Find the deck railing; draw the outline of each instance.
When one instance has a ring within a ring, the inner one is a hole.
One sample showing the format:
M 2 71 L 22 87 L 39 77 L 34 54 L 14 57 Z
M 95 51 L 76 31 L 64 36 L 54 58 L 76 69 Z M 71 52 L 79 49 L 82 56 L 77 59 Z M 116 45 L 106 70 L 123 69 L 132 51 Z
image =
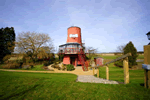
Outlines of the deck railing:
M 63 50 L 62 48 L 62 52 L 60 49 L 59 54 L 77 54 L 83 50 L 79 48 L 64 48 Z

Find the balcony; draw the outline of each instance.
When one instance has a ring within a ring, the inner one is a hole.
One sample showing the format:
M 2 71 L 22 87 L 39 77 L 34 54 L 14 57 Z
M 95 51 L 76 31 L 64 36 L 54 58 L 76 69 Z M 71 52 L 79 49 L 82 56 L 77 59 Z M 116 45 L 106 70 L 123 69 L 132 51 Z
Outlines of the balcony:
M 67 44 L 60 45 L 59 48 L 59 54 L 75 54 L 82 53 L 82 48 L 80 44 L 78 43 L 65 43 Z
M 59 54 L 77 54 L 81 53 L 81 55 L 83 50 L 78 48 L 64 48 L 66 49 L 61 49 L 59 50 Z

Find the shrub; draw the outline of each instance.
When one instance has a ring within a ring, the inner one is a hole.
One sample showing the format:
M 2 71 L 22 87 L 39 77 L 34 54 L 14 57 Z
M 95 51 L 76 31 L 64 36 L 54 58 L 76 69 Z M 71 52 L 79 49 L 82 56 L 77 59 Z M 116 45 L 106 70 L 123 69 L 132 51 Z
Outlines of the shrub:
M 57 61 L 56 64 L 59 64 L 60 62 L 61 61 Z
M 65 70 L 66 68 L 66 67 L 63 63 L 62 65 L 62 70 Z
M 26 64 L 26 59 L 24 55 L 22 60 L 24 64 L 25 62 Z
M 56 69 L 61 70 L 61 68 L 59 67 Z
M 43 66 L 42 69 L 47 70 L 49 70 L 47 66 Z
M 67 71 L 71 71 L 75 69 L 73 65 L 69 64 L 65 67 L 67 67 Z
M 44 66 L 48 66 L 54 62 L 51 61 L 44 61 Z
M 34 64 L 32 63 L 27 64 L 32 68 L 34 67 Z
M 54 53 L 50 53 L 48 57 L 49 57 L 51 61 L 54 61 L 55 59 L 55 54 Z
M 19 63 L 14 63 L 13 62 L 12 67 L 17 68 L 19 68 L 21 64 Z
M 23 64 L 22 69 L 30 69 L 32 67 L 29 65 L 24 65 Z
M 115 66 L 123 68 L 123 61 L 116 61 L 114 64 Z
M 54 64 L 50 66 L 53 68 L 55 68 L 59 70 L 61 69 L 59 65 L 58 64 Z
M 89 58 L 86 54 L 85 57 L 85 58 L 89 60 Z
M 59 65 L 54 65 L 54 68 L 59 68 Z
M 44 61 L 44 66 L 46 66 L 50 65 L 50 64 L 47 60 L 45 63 Z
M 64 54 L 59 54 L 59 59 L 61 62 L 62 60 L 63 62 Z
M 10 63 L 6 64 L 2 67 L 5 69 L 15 69 L 20 67 L 20 64 L 18 63 Z
M 18 64 L 23 64 L 23 60 L 16 60 L 14 61 L 9 61 L 11 62 L 20 63 Z
M 6 61 L 11 58 L 11 55 L 7 55 L 3 58 L 3 62 L 7 62 Z
M 33 66 L 35 65 L 30 65 L 31 68 L 35 67 Z
M 56 66 L 54 64 L 50 66 L 53 68 Z
M 27 63 L 32 63 L 34 61 L 32 60 L 27 60 Z
M 56 65 L 60 63 L 59 59 L 53 61 L 54 65 Z
M 128 57 L 129 59 L 128 58 L 129 62 L 129 66 L 131 67 L 135 65 L 137 65 L 136 58 L 137 60 L 138 54 L 137 56 L 137 51 L 132 42 L 130 41 L 125 47 L 123 50 L 124 50 L 124 54 L 126 54 L 130 52 L 131 52 L 131 56 Z
M 1 66 L 5 69 L 10 69 L 10 65 L 11 66 L 9 62 L 8 64 L 6 64 L 3 66 Z

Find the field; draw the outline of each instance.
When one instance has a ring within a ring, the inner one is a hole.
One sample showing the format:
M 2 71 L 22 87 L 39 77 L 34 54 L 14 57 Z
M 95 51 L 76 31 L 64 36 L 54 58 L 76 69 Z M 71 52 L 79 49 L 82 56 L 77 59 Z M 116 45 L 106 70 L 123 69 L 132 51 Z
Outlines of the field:
M 104 55 L 96 54 L 97 56 L 95 57 L 102 57 L 104 59 L 115 59 L 119 56 L 115 55 Z M 138 55 L 137 59 L 144 59 L 144 55 Z M 88 54 L 87 55 L 88 57 Z
M 99 54 L 99 57 L 102 57 L 104 59 L 115 59 L 119 56 L 106 56 L 108 55 L 100 56 Z M 144 59 L 144 55 L 138 55 L 137 59 Z
M 72 74 L 52 73 L 30 73 L 22 72 L 24 73 L 18 72 L 10 72 L 0 71 L 0 99 L 3 100 L 8 100 L 6 99 L 15 100 L 28 100 L 32 99 L 37 100 L 41 99 L 48 100 L 54 100 L 52 99 L 61 100 L 76 100 L 74 99 L 83 100 L 100 100 L 98 99 L 105 100 L 110 100 L 114 99 L 125 100 L 133 100 L 142 99 L 140 100 L 150 99 L 150 89 L 147 89 L 143 87 L 144 81 L 144 74 L 143 70 L 130 70 L 130 84 L 124 85 L 125 84 L 113 85 L 106 84 L 92 83 L 87 83 L 75 82 L 77 78 L 77 76 Z M 110 76 L 110 80 L 116 80 L 122 82 L 123 82 L 123 69 L 115 67 L 112 63 L 110 66 L 109 64 Z M 103 68 L 100 68 L 100 76 L 101 78 L 105 78 L 105 67 L 101 67 Z
M 109 79 L 112 80 L 119 81 L 120 82 L 124 82 L 124 72 L 123 68 L 115 67 L 112 62 L 110 65 L 109 63 L 109 77 L 110 75 Z M 138 69 L 140 70 L 129 70 L 130 79 L 130 83 L 135 83 L 135 85 L 138 81 L 138 84 L 142 84 L 144 81 L 144 70 L 142 69 Z M 101 67 L 99 68 L 100 72 L 99 71 L 100 75 L 98 75 L 102 78 L 106 78 L 106 67 Z
M 144 59 L 144 55 L 138 55 L 137 59 Z

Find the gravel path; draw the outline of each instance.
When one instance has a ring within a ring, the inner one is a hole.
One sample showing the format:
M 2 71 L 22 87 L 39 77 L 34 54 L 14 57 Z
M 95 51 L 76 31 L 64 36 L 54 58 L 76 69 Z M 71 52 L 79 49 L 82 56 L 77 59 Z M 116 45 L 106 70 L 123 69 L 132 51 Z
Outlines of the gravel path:
M 119 84 L 121 82 L 107 80 L 106 79 L 98 78 L 94 76 L 90 75 L 80 75 L 78 76 L 76 81 L 79 82 L 83 82 L 96 83 L 110 84 Z

